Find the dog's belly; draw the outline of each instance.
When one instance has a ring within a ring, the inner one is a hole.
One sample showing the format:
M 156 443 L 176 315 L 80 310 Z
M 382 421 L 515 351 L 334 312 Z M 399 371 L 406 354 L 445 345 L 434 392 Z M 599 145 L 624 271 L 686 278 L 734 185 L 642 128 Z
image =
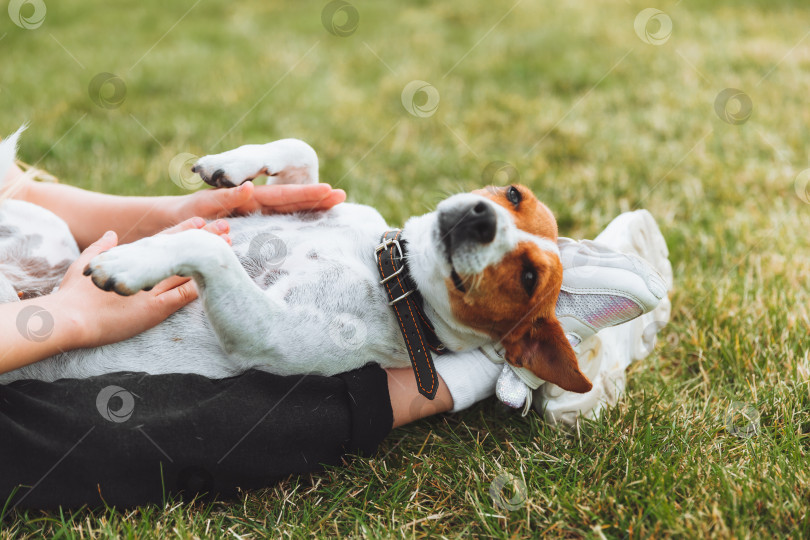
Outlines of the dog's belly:
M 14 289 L 14 297 L 18 292 L 24 299 L 51 293 L 60 282 L 67 269 L 79 255 L 78 247 L 65 222 L 48 210 L 27 202 L 15 200 L 7 200 L 0 205 L 0 281 Z M 15 299 L 3 297 L 0 302 L 5 302 Z
M 233 248 L 251 279 L 271 297 L 287 306 L 287 315 L 274 321 L 280 336 L 271 356 L 259 362 L 228 357 L 221 347 L 199 300 L 192 302 L 159 325 L 129 340 L 97 348 L 71 351 L 0 377 L 0 382 L 24 378 L 51 380 L 62 378 L 82 378 L 117 371 L 135 371 L 151 373 L 195 373 L 214 378 L 232 376 L 250 368 L 258 368 L 282 375 L 309 373 L 323 375 L 333 375 L 375 362 L 387 367 L 404 367 L 409 365 L 407 352 L 383 288 L 379 286 L 373 252 L 386 225 L 381 216 L 370 207 L 344 204 L 326 212 L 285 216 L 251 216 L 230 219 Z M 240 323 L 250 327 L 252 321 L 247 320 Z

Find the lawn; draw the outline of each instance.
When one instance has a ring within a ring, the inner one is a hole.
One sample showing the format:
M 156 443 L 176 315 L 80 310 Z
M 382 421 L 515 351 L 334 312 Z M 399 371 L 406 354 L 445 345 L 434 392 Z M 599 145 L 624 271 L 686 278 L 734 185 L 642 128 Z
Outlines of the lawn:
M 80 187 L 122 194 L 180 194 L 184 183 L 168 165 L 180 154 L 205 155 L 243 144 L 293 136 L 308 140 L 320 153 L 322 179 L 346 190 L 354 201 L 375 205 L 392 224 L 429 209 L 449 193 L 474 189 L 489 181 L 487 164 L 503 160 L 556 212 L 563 236 L 592 238 L 619 212 L 645 207 L 657 218 L 669 245 L 675 276 L 672 317 L 651 357 L 630 368 L 627 395 L 614 410 L 572 432 L 550 426 L 535 414 L 522 419 L 491 400 L 459 414 L 440 416 L 394 431 L 376 456 L 322 474 L 292 479 L 233 501 L 57 513 L 17 512 L 1 524 L 0 537 L 138 537 L 156 534 L 183 537 L 423 536 L 564 537 L 758 537 L 810 535 L 810 372 L 808 322 L 810 199 L 810 5 L 796 0 L 662 0 L 655 5 L 635 0 L 380 2 L 354 0 L 328 17 L 334 5 L 323 2 L 101 0 L 28 1 L 17 26 L 0 10 L 0 133 L 8 134 L 25 121 L 32 123 L 22 142 L 21 157 Z M 489 487 L 507 474 L 524 482 L 512 510 L 494 505 Z M 759 413 L 759 429 L 743 438 L 726 416 L 741 407 Z M 402 91 L 414 80 L 431 85 L 411 98 Z

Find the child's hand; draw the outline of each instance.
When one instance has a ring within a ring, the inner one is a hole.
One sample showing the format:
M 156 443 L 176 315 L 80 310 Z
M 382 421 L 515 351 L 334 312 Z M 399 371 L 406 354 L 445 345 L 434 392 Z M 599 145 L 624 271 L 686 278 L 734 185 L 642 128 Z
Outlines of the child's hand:
M 115 232 L 109 232 L 87 248 L 69 268 L 57 292 L 52 295 L 63 316 L 68 317 L 74 321 L 78 330 L 75 347 L 94 347 L 124 340 L 157 325 L 179 309 L 197 298 L 197 290 L 190 278 L 172 277 L 158 284 L 150 291 L 142 291 L 132 296 L 125 297 L 98 289 L 90 279 L 82 275 L 83 270 L 93 257 L 117 245 L 118 241 Z M 228 223 L 221 219 L 207 225 L 201 217 L 195 217 L 165 231 L 164 235 L 195 228 L 201 228 L 218 235 L 230 243 Z
M 181 198 L 173 213 L 178 220 L 190 216 L 201 216 L 208 219 L 237 215 L 243 215 L 259 211 L 266 214 L 328 209 L 345 200 L 346 194 L 342 189 L 333 189 L 329 184 L 310 184 L 306 185 L 292 184 L 257 186 L 249 181 L 237 187 L 203 190 Z

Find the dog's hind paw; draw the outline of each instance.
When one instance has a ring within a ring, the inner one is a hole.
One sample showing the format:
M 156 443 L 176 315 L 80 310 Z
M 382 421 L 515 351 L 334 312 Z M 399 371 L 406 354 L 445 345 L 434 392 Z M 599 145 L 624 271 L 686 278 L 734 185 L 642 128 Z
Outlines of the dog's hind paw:
M 106 291 L 113 291 L 122 296 L 128 296 L 133 295 L 142 290 L 150 290 L 154 285 L 174 274 L 168 269 L 161 269 L 154 259 L 148 256 L 149 251 L 146 246 L 139 246 L 137 243 L 115 247 L 94 257 L 86 267 L 83 272 L 85 276 L 90 276 L 96 286 Z

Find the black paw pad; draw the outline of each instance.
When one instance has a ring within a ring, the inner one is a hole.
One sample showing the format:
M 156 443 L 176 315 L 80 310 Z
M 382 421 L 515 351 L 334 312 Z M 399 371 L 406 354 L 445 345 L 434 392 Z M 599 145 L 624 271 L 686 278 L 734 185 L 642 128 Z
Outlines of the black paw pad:
M 225 175 L 225 173 L 223 169 L 217 169 L 213 174 L 211 178 L 211 183 L 215 185 L 219 185 L 223 179 Z

